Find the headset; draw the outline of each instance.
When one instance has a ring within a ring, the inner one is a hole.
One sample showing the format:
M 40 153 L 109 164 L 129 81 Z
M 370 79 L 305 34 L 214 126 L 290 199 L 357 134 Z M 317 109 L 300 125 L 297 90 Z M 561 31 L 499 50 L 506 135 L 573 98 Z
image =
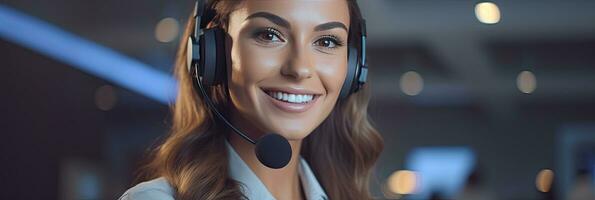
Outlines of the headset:
M 206 28 L 207 24 L 214 18 L 215 12 L 202 0 L 198 0 L 195 5 L 194 16 L 195 22 L 192 34 L 189 36 L 187 44 L 187 69 L 192 78 L 193 85 L 195 86 L 195 90 L 203 96 L 205 102 L 211 111 L 223 122 L 236 133 L 249 142 L 256 145 L 255 152 L 260 162 L 268 167 L 277 169 L 286 166 L 291 157 L 291 148 L 287 140 L 278 134 L 270 133 L 255 141 L 234 126 L 218 111 L 207 93 L 205 88 L 223 84 L 227 84 L 227 73 L 228 61 L 225 42 L 226 32 L 220 27 Z M 368 68 L 366 62 L 366 37 L 367 37 L 365 20 L 361 19 L 361 27 L 360 48 L 357 48 L 353 38 L 349 40 L 348 51 L 348 67 L 346 76 L 339 95 L 340 100 L 346 99 L 352 94 L 358 91 L 363 87 L 367 80 Z M 350 35 L 355 35 L 351 33 L 352 29 L 350 29 Z

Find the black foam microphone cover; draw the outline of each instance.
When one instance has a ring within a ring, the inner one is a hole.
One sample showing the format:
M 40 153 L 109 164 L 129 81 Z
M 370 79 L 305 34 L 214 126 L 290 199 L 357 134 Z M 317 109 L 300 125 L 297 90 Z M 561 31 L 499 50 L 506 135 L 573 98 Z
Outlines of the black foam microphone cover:
M 291 147 L 288 141 L 283 136 L 276 134 L 267 134 L 262 137 L 257 141 L 255 149 L 256 156 L 261 163 L 270 168 L 277 169 L 283 168 L 287 165 L 291 158 L 292 152 Z

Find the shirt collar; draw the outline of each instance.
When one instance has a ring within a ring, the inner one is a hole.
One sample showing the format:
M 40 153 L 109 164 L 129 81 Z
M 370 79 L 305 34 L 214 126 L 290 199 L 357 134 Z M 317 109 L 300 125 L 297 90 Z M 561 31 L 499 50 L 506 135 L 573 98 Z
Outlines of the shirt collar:
M 249 167 L 240 157 L 232 146 L 226 141 L 226 145 L 228 149 L 229 169 L 231 178 L 241 183 L 242 192 L 249 200 L 273 200 L 275 199 L 265 186 Z M 314 175 L 306 161 L 300 156 L 300 164 L 298 172 L 306 198 L 309 200 L 318 200 L 329 199 Z

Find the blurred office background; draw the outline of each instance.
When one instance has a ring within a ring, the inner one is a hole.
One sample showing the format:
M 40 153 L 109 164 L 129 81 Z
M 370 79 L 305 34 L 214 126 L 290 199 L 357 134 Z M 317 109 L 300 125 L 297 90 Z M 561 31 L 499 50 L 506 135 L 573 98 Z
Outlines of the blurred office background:
M 368 22 L 370 78 L 373 94 L 369 113 L 385 139 L 385 149 L 376 167 L 371 191 L 380 199 L 495 199 L 531 200 L 550 199 L 592 199 L 595 183 L 595 1 L 515 0 L 482 1 L 434 0 L 360 0 L 360 5 Z M 183 25 L 192 8 L 193 1 L 150 1 L 0 0 L 0 124 L 1 142 L 0 199 L 115 199 L 131 186 L 134 173 L 148 148 L 168 131 L 170 113 L 167 103 L 174 95 L 174 80 L 169 76 Z

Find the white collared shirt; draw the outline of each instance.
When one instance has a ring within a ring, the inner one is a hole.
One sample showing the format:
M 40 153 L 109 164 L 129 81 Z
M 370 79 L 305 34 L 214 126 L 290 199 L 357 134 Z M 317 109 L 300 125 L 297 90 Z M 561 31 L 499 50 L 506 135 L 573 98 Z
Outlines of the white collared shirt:
M 250 200 L 276 200 L 261 181 L 241 158 L 230 144 L 226 142 L 228 150 L 229 167 L 230 177 L 235 180 L 241 183 L 241 189 L 244 195 Z M 162 177 L 141 183 L 127 190 L 118 200 L 173 200 L 173 190 L 166 180 Z M 302 185 L 307 200 L 324 200 L 329 199 L 314 175 L 306 161 L 300 157 L 300 164 L 298 172 Z

